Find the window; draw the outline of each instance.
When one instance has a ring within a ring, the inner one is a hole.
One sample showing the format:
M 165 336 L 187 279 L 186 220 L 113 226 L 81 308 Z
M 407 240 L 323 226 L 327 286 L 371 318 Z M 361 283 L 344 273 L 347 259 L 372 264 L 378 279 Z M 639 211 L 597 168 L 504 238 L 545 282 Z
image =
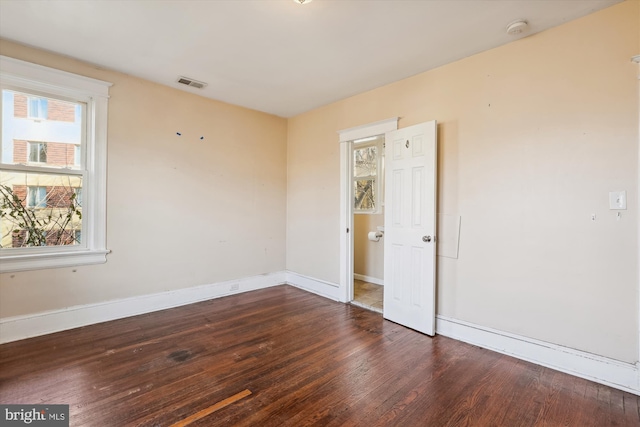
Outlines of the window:
M 28 142 L 28 161 L 34 163 L 47 163 L 47 144 L 43 142 Z
M 2 79 L 2 143 L 0 147 L 0 272 L 5 272 L 101 263 L 106 261 L 106 132 L 108 89 L 111 84 L 6 57 L 0 55 L 0 75 Z
M 381 213 L 381 195 L 382 191 L 381 187 L 382 175 L 382 146 L 384 139 L 384 135 L 374 137 L 370 137 L 353 141 L 353 181 L 354 213 Z
M 36 186 L 29 186 L 27 193 L 27 208 L 43 208 L 47 206 L 47 194 L 46 187 Z
M 48 100 L 45 98 L 29 96 L 27 99 L 27 116 L 31 119 L 46 120 L 48 113 Z

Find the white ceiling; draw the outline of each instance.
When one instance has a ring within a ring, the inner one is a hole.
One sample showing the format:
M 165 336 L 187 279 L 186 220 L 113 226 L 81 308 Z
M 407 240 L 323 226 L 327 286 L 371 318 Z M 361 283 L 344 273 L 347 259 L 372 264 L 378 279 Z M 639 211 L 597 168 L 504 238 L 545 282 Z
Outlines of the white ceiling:
M 215 99 L 285 117 L 290 117 L 337 100 L 404 78 L 512 41 L 517 37 L 507 35 L 505 29 L 510 22 L 524 17 L 530 24 L 530 35 L 614 4 L 622 0 L 317 0 L 303 6 L 289 0 L 34 0 L 0 0 L 0 37 L 58 53 Z M 175 83 L 179 75 L 207 82 L 208 86 L 201 91 Z

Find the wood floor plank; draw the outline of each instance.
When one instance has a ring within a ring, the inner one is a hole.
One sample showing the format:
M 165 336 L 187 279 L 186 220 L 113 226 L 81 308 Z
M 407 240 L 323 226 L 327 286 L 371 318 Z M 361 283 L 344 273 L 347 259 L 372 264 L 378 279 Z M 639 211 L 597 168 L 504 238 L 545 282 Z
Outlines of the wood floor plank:
M 195 422 L 210 415 L 215 412 L 229 405 L 234 403 L 243 398 L 251 395 L 251 391 L 246 389 L 229 397 L 223 400 L 184 419 L 178 422 L 174 423 L 171 427 L 184 427 L 189 425 Z
M 440 336 L 431 338 L 383 319 L 379 314 L 349 305 L 337 303 L 289 286 L 279 286 L 7 344 L 0 345 L 0 403 L 65 403 L 70 405 L 70 426 L 170 426 L 189 420 L 188 427 L 247 426 L 275 427 L 300 426 L 579 426 L 583 427 L 640 426 L 640 397 Z M 252 395 L 229 404 L 216 405 L 240 390 L 251 390 Z

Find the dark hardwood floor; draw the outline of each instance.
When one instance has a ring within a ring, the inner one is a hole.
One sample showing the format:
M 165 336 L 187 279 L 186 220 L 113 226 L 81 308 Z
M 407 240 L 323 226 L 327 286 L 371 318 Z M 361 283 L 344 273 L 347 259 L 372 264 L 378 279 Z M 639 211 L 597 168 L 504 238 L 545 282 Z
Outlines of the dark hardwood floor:
M 0 403 L 69 403 L 71 426 L 170 426 L 174 424 L 194 426 L 450 426 L 640 426 L 640 397 L 440 336 L 431 338 L 382 319 L 380 314 L 328 300 L 285 285 L 44 336 L 0 346 Z

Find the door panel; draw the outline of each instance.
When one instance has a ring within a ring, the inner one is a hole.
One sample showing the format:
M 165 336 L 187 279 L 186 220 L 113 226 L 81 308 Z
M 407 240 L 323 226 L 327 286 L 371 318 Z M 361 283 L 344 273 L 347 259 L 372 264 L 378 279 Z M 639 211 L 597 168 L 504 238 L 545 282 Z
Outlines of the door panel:
M 435 334 L 435 244 L 436 168 L 436 122 L 432 121 L 391 132 L 386 134 L 387 157 L 385 180 L 386 191 L 385 240 L 384 307 L 383 314 L 385 318 L 429 335 Z

